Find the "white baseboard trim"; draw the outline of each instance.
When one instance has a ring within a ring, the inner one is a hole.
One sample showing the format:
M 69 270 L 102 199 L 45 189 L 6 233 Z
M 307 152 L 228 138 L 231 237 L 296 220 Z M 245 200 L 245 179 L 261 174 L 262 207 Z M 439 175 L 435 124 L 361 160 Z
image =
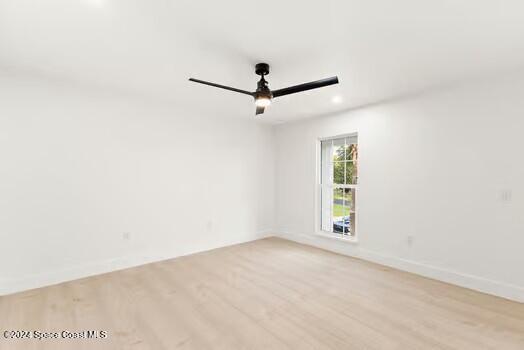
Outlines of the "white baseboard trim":
M 252 237 L 248 239 L 231 242 L 206 248 L 174 255 L 167 254 L 163 254 L 139 256 L 130 256 L 85 264 L 69 268 L 36 275 L 25 276 L 21 278 L 0 280 L 0 296 L 3 296 L 33 289 L 54 285 L 61 283 L 88 277 L 116 271 L 151 263 L 219 248 L 232 245 L 244 243 L 264 238 L 271 236 L 272 230 L 258 230 Z
M 405 259 L 374 252 L 350 245 L 345 242 L 340 242 L 327 238 L 312 235 L 285 233 L 279 232 L 276 236 L 289 240 L 313 246 L 338 253 L 358 258 L 412 273 L 451 284 L 519 302 L 524 304 L 524 287 L 509 284 L 472 275 L 449 270 Z
M 48 286 L 74 280 L 106 273 L 127 268 L 141 265 L 164 259 L 159 259 L 136 256 L 124 257 L 80 265 L 69 268 L 56 271 L 50 271 L 43 274 L 28 275 L 21 278 L 0 281 L 0 296 L 3 296 L 29 290 Z

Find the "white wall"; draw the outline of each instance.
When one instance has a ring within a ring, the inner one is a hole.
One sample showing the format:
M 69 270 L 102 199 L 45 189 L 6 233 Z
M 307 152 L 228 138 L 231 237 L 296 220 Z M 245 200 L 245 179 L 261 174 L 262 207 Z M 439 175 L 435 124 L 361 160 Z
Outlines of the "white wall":
M 337 115 L 281 125 L 272 130 L 250 118 L 234 119 L 199 116 L 187 109 L 48 81 L 0 75 L 0 295 L 129 266 L 254 239 L 273 230 L 284 237 L 371 260 L 524 302 L 524 219 L 524 167 L 519 156 L 524 147 L 524 74 L 516 78 L 472 84 Z M 315 235 L 315 145 L 317 138 L 359 132 L 360 182 L 358 197 L 359 243 L 352 244 Z M 506 192 L 511 192 L 510 201 L 501 199 Z M 415 237 L 410 247 L 406 236 Z M 129 232 L 129 241 L 122 237 Z
M 336 115 L 283 125 L 276 128 L 277 169 L 276 186 L 276 230 L 284 237 L 367 259 L 524 302 L 524 163 L 521 158 L 524 147 L 524 75 L 520 74 L 516 77 L 473 83 Z M 359 243 L 353 244 L 315 235 L 315 174 L 316 168 L 315 147 L 317 138 L 359 132 L 360 184 L 357 197 L 358 213 L 357 219 Z M 408 235 L 413 237 L 412 245 L 408 245 Z M 510 200 L 502 199 L 510 192 Z
M 262 125 L 247 114 L 245 120 L 198 116 L 187 109 L 90 90 L 49 81 L 29 79 L 3 75 L 0 79 L 0 293 L 4 294 L 97 273 L 254 239 L 268 232 L 273 226 L 274 181 L 273 133 L 270 127 Z M 129 241 L 123 238 L 129 232 Z

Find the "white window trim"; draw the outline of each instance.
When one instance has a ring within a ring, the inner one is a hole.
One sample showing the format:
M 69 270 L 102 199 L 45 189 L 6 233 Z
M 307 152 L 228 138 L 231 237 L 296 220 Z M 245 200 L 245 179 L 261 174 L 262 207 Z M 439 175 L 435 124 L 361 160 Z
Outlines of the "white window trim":
M 322 161 L 321 152 L 321 142 L 323 141 L 341 138 L 358 136 L 358 132 L 353 132 L 349 133 L 325 137 L 321 137 L 316 140 L 316 163 L 315 186 L 314 185 L 315 193 L 315 219 L 314 221 L 315 227 L 313 232 L 318 236 L 354 244 L 358 243 L 359 239 L 360 231 L 358 227 L 359 225 L 359 209 L 358 211 L 359 201 L 357 200 L 355 204 L 355 234 L 347 237 L 337 235 L 320 229 L 321 225 L 321 200 L 320 196 L 321 186 L 321 159 Z M 356 185 L 337 185 L 337 187 L 353 188 L 357 188 L 358 184 Z M 357 198 L 359 194 L 357 190 Z

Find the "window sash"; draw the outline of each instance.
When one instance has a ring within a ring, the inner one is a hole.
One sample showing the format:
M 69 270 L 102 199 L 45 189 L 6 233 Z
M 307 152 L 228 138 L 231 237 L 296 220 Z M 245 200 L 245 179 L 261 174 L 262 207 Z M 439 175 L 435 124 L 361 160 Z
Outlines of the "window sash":
M 351 238 L 356 236 L 356 218 L 357 206 L 356 202 L 358 185 L 358 168 L 355 170 L 357 175 L 348 180 L 357 182 L 353 184 L 346 184 L 334 183 L 335 178 L 335 164 L 344 162 L 344 182 L 348 181 L 347 167 L 349 162 L 358 166 L 358 156 L 354 159 L 348 159 L 347 151 L 349 145 L 354 144 L 358 146 L 358 135 L 350 135 L 352 136 L 337 137 L 328 139 L 320 140 L 320 152 L 319 183 L 320 224 L 320 230 L 338 236 Z M 349 189 L 353 190 L 352 202 L 342 201 L 342 217 L 346 217 L 345 212 L 350 216 L 350 222 L 349 232 L 345 234 L 345 229 L 343 225 L 342 232 L 335 231 L 334 226 L 334 214 L 335 208 L 334 199 L 334 191 L 337 189 Z M 334 147 L 344 147 L 344 156 L 339 160 L 334 159 L 336 155 Z

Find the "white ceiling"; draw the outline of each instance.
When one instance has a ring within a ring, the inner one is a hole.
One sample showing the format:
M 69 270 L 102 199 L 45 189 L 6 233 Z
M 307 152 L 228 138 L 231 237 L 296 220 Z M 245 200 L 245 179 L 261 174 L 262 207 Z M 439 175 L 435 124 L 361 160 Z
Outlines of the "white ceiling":
M 258 78 L 253 71 L 254 64 L 260 61 L 270 63 L 272 70 L 267 79 L 273 89 L 336 75 L 341 79 L 339 85 L 278 98 L 262 117 L 269 122 L 279 122 L 317 115 L 368 104 L 430 87 L 479 75 L 515 69 L 524 63 L 524 2 L 520 0 L 397 0 L 285 1 L 214 0 L 0 0 L 0 68 L 27 71 L 105 88 L 131 91 L 184 104 L 198 112 L 247 118 L 254 118 L 254 103 L 248 96 L 187 82 L 189 76 L 254 91 Z

